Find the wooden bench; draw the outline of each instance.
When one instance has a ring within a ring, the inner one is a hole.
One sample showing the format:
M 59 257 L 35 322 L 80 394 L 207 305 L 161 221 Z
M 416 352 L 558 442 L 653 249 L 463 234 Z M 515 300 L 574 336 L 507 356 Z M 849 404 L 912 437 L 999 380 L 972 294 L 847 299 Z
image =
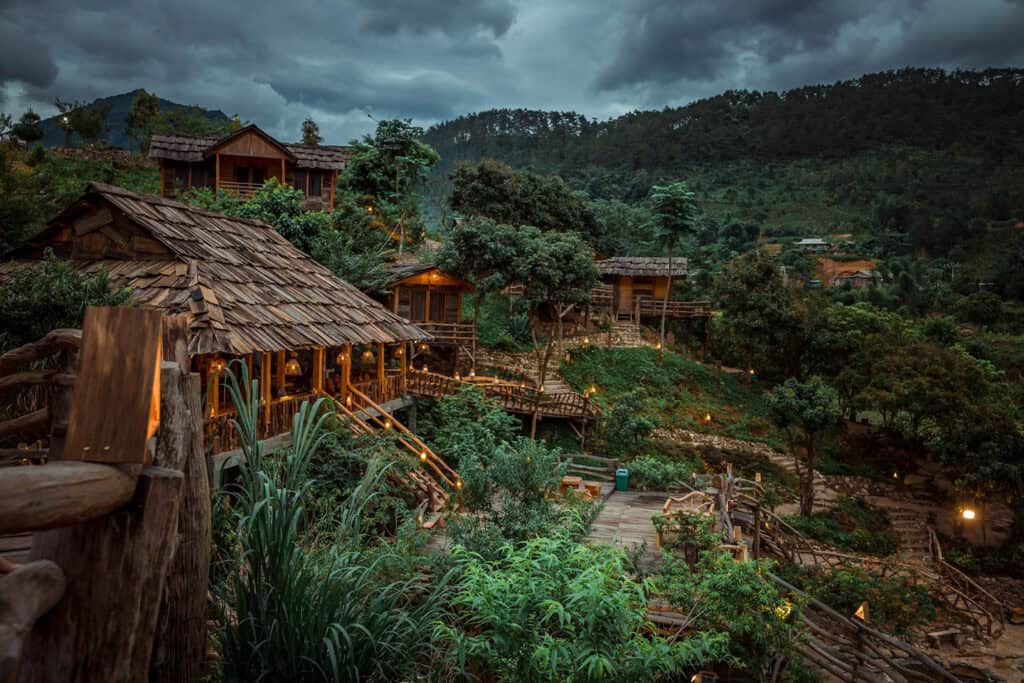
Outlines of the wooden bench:
M 958 648 L 962 646 L 965 638 L 963 633 L 959 629 L 953 628 L 927 633 L 926 636 L 930 646 L 936 648 L 940 647 L 944 643 L 949 643 Z
M 582 477 L 576 476 L 568 475 L 563 477 L 560 483 L 559 494 L 564 496 L 570 489 L 577 490 L 582 481 Z
M 596 498 L 600 498 L 601 494 L 601 483 L 593 481 L 584 481 L 583 484 L 584 488 L 591 497 Z

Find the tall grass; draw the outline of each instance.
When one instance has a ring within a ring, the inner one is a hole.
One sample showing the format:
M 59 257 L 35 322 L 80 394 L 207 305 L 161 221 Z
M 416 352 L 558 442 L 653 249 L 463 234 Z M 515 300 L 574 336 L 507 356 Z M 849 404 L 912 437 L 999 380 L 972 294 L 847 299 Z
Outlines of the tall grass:
M 230 393 L 239 414 L 234 424 L 243 442 L 240 487 L 233 495 L 233 521 L 236 531 L 236 573 L 220 588 L 222 609 L 220 636 L 223 660 L 222 673 L 226 680 L 265 681 L 328 681 L 393 680 L 406 677 L 432 655 L 431 627 L 442 616 L 446 589 L 445 580 L 432 584 L 419 574 L 388 581 L 380 569 L 394 559 L 387 543 L 372 549 L 363 545 L 360 532 L 362 513 L 373 498 L 387 467 L 372 466 L 350 497 L 338 503 L 334 524 L 338 526 L 330 544 L 314 543 L 309 509 L 311 481 L 307 473 L 308 460 L 321 441 L 326 414 L 319 402 L 303 405 L 293 421 L 292 443 L 281 460 L 265 456 L 257 436 L 258 382 L 249 380 L 245 366 L 238 364 L 241 381 L 228 372 Z

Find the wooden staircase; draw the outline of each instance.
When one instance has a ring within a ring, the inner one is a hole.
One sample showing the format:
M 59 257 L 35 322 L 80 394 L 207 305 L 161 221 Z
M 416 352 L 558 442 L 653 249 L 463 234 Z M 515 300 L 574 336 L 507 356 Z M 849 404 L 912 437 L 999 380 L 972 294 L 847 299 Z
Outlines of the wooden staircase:
M 344 401 L 328 396 L 329 401 L 339 417 L 348 422 L 353 434 L 360 435 L 387 432 L 391 433 L 397 445 L 414 457 L 416 464 L 404 472 L 392 472 L 392 480 L 417 492 L 422 498 L 421 525 L 427 529 L 443 522 L 443 513 L 449 506 L 452 491 L 460 490 L 463 483 L 458 474 L 420 438 L 363 392 L 354 387 L 349 387 L 349 394 Z

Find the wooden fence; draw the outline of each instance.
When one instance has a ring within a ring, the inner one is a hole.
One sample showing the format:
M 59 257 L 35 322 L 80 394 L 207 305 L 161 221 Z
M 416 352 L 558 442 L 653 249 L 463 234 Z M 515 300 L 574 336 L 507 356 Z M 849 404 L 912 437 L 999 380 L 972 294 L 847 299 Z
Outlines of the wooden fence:
M 586 397 L 575 392 L 558 392 L 546 393 L 535 388 L 493 377 L 476 376 L 456 379 L 435 373 L 420 371 L 409 371 L 408 388 L 410 394 L 437 398 L 458 393 L 463 386 L 475 386 L 490 398 L 494 399 L 506 410 L 514 413 L 532 415 L 535 410 L 540 417 L 575 419 L 592 419 L 602 414 L 599 406 Z
M 208 576 L 210 556 L 210 496 L 203 452 L 199 378 L 187 373 L 184 318 L 162 320 L 158 312 L 129 308 L 99 309 L 88 309 L 83 334 L 62 329 L 0 357 L 0 384 L 7 390 L 44 387 L 40 394 L 46 413 L 47 420 L 17 418 L 7 421 L 5 435 L 32 438 L 48 428 L 34 451 L 45 451 L 41 456 L 7 458 L 0 472 L 0 533 L 31 533 L 31 554 L 24 565 L 0 557 L 0 681 L 200 681 L 204 676 Z M 78 376 L 72 377 L 75 358 L 80 359 Z

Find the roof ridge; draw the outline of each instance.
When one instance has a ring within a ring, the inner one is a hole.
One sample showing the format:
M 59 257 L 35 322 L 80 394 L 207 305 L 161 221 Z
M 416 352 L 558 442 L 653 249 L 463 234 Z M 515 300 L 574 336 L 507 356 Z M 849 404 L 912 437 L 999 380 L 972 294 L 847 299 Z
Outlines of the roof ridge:
M 247 223 L 255 226 L 268 228 L 276 232 L 276 228 L 268 223 L 259 219 L 234 216 L 221 212 L 194 206 L 183 202 L 155 195 L 139 193 L 120 186 L 94 181 L 90 181 L 87 187 L 87 192 L 95 192 L 101 194 L 112 194 L 131 198 L 151 204 L 171 207 L 206 216 Z

